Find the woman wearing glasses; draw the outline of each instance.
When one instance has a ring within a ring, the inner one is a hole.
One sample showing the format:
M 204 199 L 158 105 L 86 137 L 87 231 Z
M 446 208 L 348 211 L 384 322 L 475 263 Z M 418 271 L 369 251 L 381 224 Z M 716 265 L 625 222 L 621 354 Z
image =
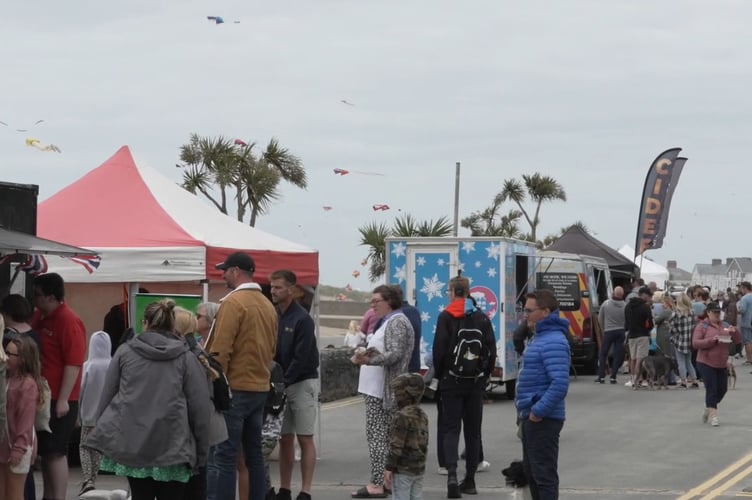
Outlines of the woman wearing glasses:
M 366 434 L 371 464 L 371 482 L 351 494 L 352 498 L 385 498 L 389 495 L 384 485 L 384 471 L 389 445 L 389 430 L 392 416 L 396 408 L 393 391 L 390 385 L 392 380 L 401 374 L 407 373 L 414 342 L 414 331 L 407 317 L 401 312 L 402 302 L 402 289 L 398 286 L 380 285 L 373 290 L 371 308 L 380 319 L 380 323 L 369 340 L 366 348 L 357 349 L 352 359 L 353 363 L 361 365 L 358 392 L 364 395 L 366 412 Z

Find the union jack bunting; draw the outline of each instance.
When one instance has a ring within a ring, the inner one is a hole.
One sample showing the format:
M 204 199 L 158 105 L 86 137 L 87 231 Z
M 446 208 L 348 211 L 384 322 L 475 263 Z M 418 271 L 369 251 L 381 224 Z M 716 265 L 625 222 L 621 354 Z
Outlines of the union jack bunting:
M 69 257 L 69 260 L 81 265 L 87 270 L 89 274 L 93 273 L 99 267 L 101 263 L 101 257 L 98 256 L 88 255 L 81 256 Z
M 30 254 L 25 261 L 17 266 L 18 269 L 27 273 L 27 274 L 34 275 L 43 274 L 47 272 L 48 268 L 47 260 L 44 255 L 36 254 Z

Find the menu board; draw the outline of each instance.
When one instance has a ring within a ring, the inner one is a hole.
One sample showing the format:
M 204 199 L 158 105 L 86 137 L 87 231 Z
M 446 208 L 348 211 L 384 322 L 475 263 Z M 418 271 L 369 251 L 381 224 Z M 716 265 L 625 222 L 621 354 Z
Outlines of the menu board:
M 543 288 L 551 290 L 559 303 L 559 309 L 565 311 L 571 311 L 580 309 L 580 301 L 579 278 L 577 273 L 538 273 L 537 278 L 537 289 Z

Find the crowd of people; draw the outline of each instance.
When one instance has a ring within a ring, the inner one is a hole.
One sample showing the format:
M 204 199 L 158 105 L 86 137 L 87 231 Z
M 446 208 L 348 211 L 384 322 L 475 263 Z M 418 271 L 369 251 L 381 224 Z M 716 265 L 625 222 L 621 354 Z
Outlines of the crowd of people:
M 684 292 L 672 294 L 660 291 L 655 283 L 635 282 L 632 291 L 626 295 L 623 287 L 615 287 L 611 298 L 602 304 L 599 313 L 601 337 L 597 383 L 605 383 L 606 371 L 610 373 L 610 383 L 615 384 L 624 360 L 624 346 L 628 346 L 630 380 L 624 384 L 636 390 L 649 384 L 642 366 L 645 359 L 650 355 L 666 357 L 675 362 L 675 368 L 667 374 L 668 384 L 687 389 L 704 387 L 706 393 L 702 421 L 716 427 L 720 425 L 718 406 L 727 391 L 729 358 L 741 358 L 743 351 L 746 358 L 745 365 L 752 365 L 752 283 L 741 282 L 735 291 L 730 289 L 712 294 L 708 288 L 698 285 L 690 287 Z M 655 330 L 654 342 L 651 336 Z

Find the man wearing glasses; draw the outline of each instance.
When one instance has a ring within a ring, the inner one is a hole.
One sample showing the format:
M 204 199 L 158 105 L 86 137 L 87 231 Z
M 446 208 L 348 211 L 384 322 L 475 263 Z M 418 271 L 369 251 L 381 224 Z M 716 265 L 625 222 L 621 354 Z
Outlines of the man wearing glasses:
M 568 391 L 571 356 L 567 333 L 569 329 L 569 322 L 559 316 L 558 303 L 552 292 L 544 288 L 527 295 L 524 312 L 528 326 L 535 332 L 523 353 L 521 369 L 518 376 L 515 403 L 517 408 L 523 448 L 523 464 L 533 500 L 552 500 L 558 498 L 558 462 L 559 438 L 565 419 L 565 398 Z
M 263 500 L 266 493 L 261 437 L 263 411 L 270 385 L 270 366 L 276 350 L 278 317 L 272 303 L 264 296 L 259 285 L 253 281 L 255 266 L 253 259 L 243 252 L 230 254 L 225 261 L 215 266 L 223 272 L 223 278 L 232 291 L 222 299 L 214 324 L 206 341 L 206 352 L 217 356 L 228 379 L 233 395 L 231 408 L 224 413 L 229 439 L 211 449 L 207 468 L 207 496 L 209 500 L 234 500 L 236 496 L 236 457 L 242 445 L 248 472 L 252 500 Z

